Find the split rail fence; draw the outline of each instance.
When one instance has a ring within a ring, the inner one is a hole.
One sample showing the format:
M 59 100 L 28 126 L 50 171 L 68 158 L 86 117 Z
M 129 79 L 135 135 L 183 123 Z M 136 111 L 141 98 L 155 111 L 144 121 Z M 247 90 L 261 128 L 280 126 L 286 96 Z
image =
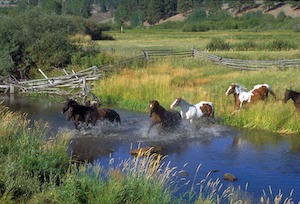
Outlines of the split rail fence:
M 26 93 L 33 93 L 31 92 L 64 95 L 72 95 L 79 94 L 86 95 L 88 87 L 88 83 L 102 78 L 114 70 L 119 69 L 125 65 L 134 61 L 150 61 L 158 57 L 172 56 L 176 57 L 190 57 L 196 59 L 201 59 L 208 60 L 220 65 L 240 70 L 256 70 L 273 69 L 300 68 L 300 59 L 280 60 L 275 61 L 265 60 L 242 60 L 223 58 L 219 56 L 210 54 L 209 52 L 200 51 L 196 49 L 192 49 L 189 51 L 157 50 L 142 50 L 141 55 L 121 61 L 113 65 L 95 66 L 86 69 L 78 72 L 73 71 L 70 73 L 63 69 L 64 75 L 50 78 L 40 69 L 39 70 L 44 78 L 35 80 L 21 81 L 11 78 L 7 81 L 0 83 L 0 89 L 7 93 L 15 93 L 13 92 Z

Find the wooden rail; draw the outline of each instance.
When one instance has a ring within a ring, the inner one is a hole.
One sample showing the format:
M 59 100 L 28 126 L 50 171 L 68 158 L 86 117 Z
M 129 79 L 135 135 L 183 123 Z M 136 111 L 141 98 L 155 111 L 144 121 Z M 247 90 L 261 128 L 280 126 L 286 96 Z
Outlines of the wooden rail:
M 296 68 L 300 68 L 300 59 L 280 60 L 270 61 L 272 60 L 243 60 L 233 59 L 223 58 L 219 56 L 210 54 L 208 52 L 204 52 L 193 49 L 194 57 L 207 59 L 217 64 L 223 65 L 234 69 L 245 70 L 254 70 L 275 69 L 282 69 L 296 67 Z

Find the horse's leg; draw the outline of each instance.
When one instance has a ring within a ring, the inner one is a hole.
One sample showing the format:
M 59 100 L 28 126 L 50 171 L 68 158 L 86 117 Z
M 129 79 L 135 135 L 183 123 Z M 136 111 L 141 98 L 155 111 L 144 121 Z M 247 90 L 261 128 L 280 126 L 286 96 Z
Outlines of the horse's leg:
M 151 123 L 148 130 L 148 134 L 149 134 L 151 129 L 156 123 L 155 122 L 151 122 Z
M 75 129 L 79 130 L 78 125 L 79 121 L 78 123 L 78 119 L 79 119 L 77 115 L 75 116 L 74 116 L 73 120 L 74 118 L 74 123 L 73 121 Z

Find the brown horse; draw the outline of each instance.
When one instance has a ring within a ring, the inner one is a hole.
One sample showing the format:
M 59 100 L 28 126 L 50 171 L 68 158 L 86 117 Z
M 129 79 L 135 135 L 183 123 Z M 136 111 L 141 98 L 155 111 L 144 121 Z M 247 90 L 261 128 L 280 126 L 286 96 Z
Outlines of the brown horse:
M 66 118 L 69 122 L 72 118 L 76 129 L 78 129 L 79 122 L 85 122 L 83 123 L 87 124 L 91 123 L 93 125 L 95 125 L 99 116 L 97 108 L 93 107 L 85 106 L 78 104 L 75 100 L 71 99 L 67 99 L 63 107 L 62 111 L 63 115 L 66 111 L 67 113 Z
M 175 110 L 167 110 L 159 104 L 159 102 L 155 100 L 150 100 L 149 108 L 149 112 L 151 119 L 151 123 L 148 130 L 148 135 L 150 132 L 151 128 L 155 125 L 160 124 L 162 129 L 161 130 L 169 132 L 173 130 L 178 126 L 180 125 L 182 120 L 180 112 Z
M 120 124 L 121 122 L 120 116 L 119 115 L 115 110 L 107 108 L 99 108 L 98 111 L 98 115 L 99 119 L 103 121 L 104 120 L 106 120 L 112 123 L 116 122 Z
M 71 99 L 67 99 L 67 100 L 63 108 L 62 113 L 63 113 L 67 112 L 67 116 L 66 118 L 68 121 L 72 119 L 73 119 L 75 128 L 78 129 L 79 122 L 83 122 L 87 124 L 91 123 L 92 125 L 96 125 L 97 120 L 107 120 L 112 123 L 115 121 L 121 124 L 121 120 L 119 114 L 114 110 L 107 108 L 99 108 L 99 109 L 95 106 L 87 106 L 79 105 L 75 100 Z
M 296 108 L 300 108 L 300 93 L 292 90 L 286 89 L 284 96 L 284 103 L 288 103 L 286 102 L 290 99 L 294 100 L 293 101 L 294 105 Z
M 107 120 L 112 123 L 115 121 L 120 124 L 121 122 L 120 116 L 119 115 L 115 110 L 107 108 L 98 108 L 99 119 L 103 121 L 103 120 Z M 87 106 L 94 107 L 96 108 L 101 105 L 101 103 L 97 101 L 86 101 L 85 104 Z
M 242 105 L 248 103 L 253 102 L 259 100 L 264 100 L 268 98 L 268 93 L 272 94 L 275 99 L 276 99 L 276 96 L 271 87 L 267 84 L 261 84 L 255 85 L 253 89 L 249 91 L 246 91 L 245 88 L 244 88 L 238 84 L 234 83 L 232 83 L 228 88 L 225 94 L 228 96 L 228 95 L 233 94 L 234 96 L 235 101 L 236 111 L 242 108 Z

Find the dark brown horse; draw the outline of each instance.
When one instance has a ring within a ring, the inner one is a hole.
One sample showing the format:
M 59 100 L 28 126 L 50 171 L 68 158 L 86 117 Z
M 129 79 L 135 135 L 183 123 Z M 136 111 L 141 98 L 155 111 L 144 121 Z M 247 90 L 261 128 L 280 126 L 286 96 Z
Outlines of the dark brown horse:
M 159 104 L 159 102 L 155 100 L 151 100 L 149 106 L 149 113 L 151 118 L 151 122 L 150 126 L 148 130 L 148 135 L 150 132 L 151 128 L 155 125 L 160 124 L 161 126 L 161 130 L 169 132 L 174 130 L 176 127 L 180 125 L 182 120 L 180 112 L 175 110 L 167 110 Z
M 300 93 L 292 90 L 286 89 L 284 96 L 284 103 L 288 103 L 286 102 L 290 99 L 294 100 L 293 101 L 294 105 L 296 108 L 300 108 Z
M 98 115 L 99 119 L 103 121 L 104 120 L 106 120 L 112 123 L 116 122 L 120 124 L 121 122 L 120 116 L 119 115 L 115 110 L 107 108 L 99 108 L 98 111 Z
M 73 119 L 75 128 L 78 129 L 79 122 L 84 122 L 85 124 L 89 124 L 95 125 L 98 119 L 99 120 L 107 120 L 112 123 L 115 121 L 119 123 L 121 123 L 120 117 L 118 113 L 114 110 L 107 108 L 99 108 L 99 109 L 95 106 L 87 106 L 79 105 L 75 100 L 71 99 L 67 99 L 67 100 L 63 108 L 62 113 L 68 112 L 66 118 L 68 121 L 72 119 Z
M 98 108 L 99 119 L 103 121 L 103 120 L 107 120 L 112 123 L 116 122 L 120 124 L 121 122 L 120 116 L 119 115 L 115 110 L 107 108 Z M 101 105 L 101 103 L 97 101 L 86 101 L 85 104 L 87 106 L 94 107 L 96 108 Z
M 66 111 L 67 113 L 66 118 L 69 122 L 72 118 L 76 129 L 78 129 L 79 122 L 85 122 L 83 123 L 88 124 L 90 123 L 93 125 L 95 125 L 99 117 L 98 111 L 96 107 L 83 106 L 83 105 L 78 104 L 75 100 L 71 99 L 67 99 L 63 107 L 62 111 L 63 115 Z
M 236 110 L 238 110 L 242 108 L 242 105 L 248 103 L 260 100 L 264 100 L 268 98 L 268 93 L 270 93 L 276 100 L 276 96 L 271 87 L 267 84 L 259 84 L 254 86 L 252 90 L 248 91 L 244 90 L 246 89 L 244 88 L 238 84 L 234 83 L 232 83 L 228 88 L 225 94 L 228 96 L 228 95 L 232 94 L 234 95 Z

